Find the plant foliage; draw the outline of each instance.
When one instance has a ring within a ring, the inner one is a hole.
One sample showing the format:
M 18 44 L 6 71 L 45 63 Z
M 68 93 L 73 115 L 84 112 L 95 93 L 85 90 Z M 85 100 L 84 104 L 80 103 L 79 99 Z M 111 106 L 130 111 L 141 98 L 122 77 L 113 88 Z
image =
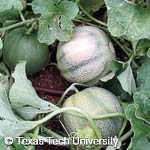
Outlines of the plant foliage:
M 41 139 L 48 142 L 44 139 L 48 136 L 53 136 L 60 140 L 64 135 L 68 138 L 66 129 L 58 135 L 57 131 L 42 132 L 46 127 L 48 121 L 59 114 L 67 111 L 71 112 L 76 111 L 91 123 L 96 131 L 94 122 L 95 118 L 100 116 L 95 116 L 92 118 L 87 114 L 81 110 L 74 107 L 68 109 L 59 107 L 68 90 L 79 92 L 75 85 L 86 87 L 88 86 L 86 85 L 75 83 L 68 88 L 60 99 L 57 106 L 39 97 L 36 92 L 27 76 L 25 71 L 26 63 L 25 61 L 21 61 L 17 64 L 14 72 L 10 72 L 3 61 L 3 56 L 2 51 L 6 35 L 12 30 L 18 27 L 26 26 L 28 29 L 28 34 L 37 33 L 39 42 L 48 44 L 51 52 L 52 49 L 56 50 L 58 45 L 56 41 L 60 42 L 69 41 L 72 37 L 74 27 L 84 25 L 88 25 L 96 27 L 103 30 L 111 39 L 116 51 L 117 60 L 113 60 L 108 67 L 112 71 L 103 78 L 99 79 L 99 86 L 109 90 L 118 96 L 123 109 L 124 123 L 122 130 L 118 133 L 117 137 L 119 141 L 117 148 L 121 150 L 125 149 L 130 150 L 150 150 L 150 12 L 150 2 L 142 0 L 69 0 L 0 0 L 0 85 L 0 150 L 36 150 L 35 146 L 30 147 L 28 146 L 19 145 L 15 138 L 19 136 L 26 138 Z M 4 145 L 5 137 L 10 137 L 14 138 L 14 144 L 10 146 Z M 114 150 L 113 146 L 108 146 L 105 150 Z M 69 145 L 69 149 L 77 149 L 79 148 Z

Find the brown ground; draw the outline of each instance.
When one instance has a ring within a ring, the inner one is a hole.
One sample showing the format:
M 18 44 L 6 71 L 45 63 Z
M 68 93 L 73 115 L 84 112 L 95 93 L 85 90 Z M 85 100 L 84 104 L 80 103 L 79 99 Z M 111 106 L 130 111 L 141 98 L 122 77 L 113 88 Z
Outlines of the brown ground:
M 62 92 L 66 90 L 69 85 L 69 83 L 62 78 L 60 74 L 60 73 L 56 67 L 52 66 L 48 66 L 47 68 L 43 70 L 39 73 L 33 76 L 30 76 L 29 78 L 31 81 L 33 85 L 33 87 L 40 88 L 55 90 L 59 90 L 57 91 Z M 38 94 L 41 98 L 51 102 L 54 104 L 57 104 L 58 100 L 59 100 L 60 96 L 53 96 L 55 95 L 55 91 L 52 97 L 52 94 L 47 93 L 38 91 Z M 52 129 L 53 130 L 63 130 L 60 123 L 58 122 L 60 121 L 55 118 L 51 120 L 50 120 L 47 127 Z M 38 146 L 37 145 L 36 150 L 67 150 L 67 148 L 49 145 L 47 144 L 43 145 L 45 146 Z
M 39 73 L 37 73 L 37 74 L 30 77 L 28 78 L 31 80 L 33 87 L 36 87 L 48 89 L 60 91 L 64 92 L 67 88 L 69 85 L 69 83 L 62 78 L 59 71 L 58 70 L 55 66 L 49 66 L 45 69 L 44 69 Z M 50 94 L 43 92 L 38 92 L 38 93 L 41 98 L 51 102 L 55 104 L 56 104 L 59 99 L 59 97 L 57 96 L 51 96 Z

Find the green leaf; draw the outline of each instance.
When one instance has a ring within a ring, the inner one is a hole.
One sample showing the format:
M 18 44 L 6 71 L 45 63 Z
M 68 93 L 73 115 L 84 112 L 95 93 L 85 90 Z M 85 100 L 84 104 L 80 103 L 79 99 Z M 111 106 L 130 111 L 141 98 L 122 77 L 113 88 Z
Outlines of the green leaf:
M 116 72 L 119 70 L 121 70 L 123 68 L 124 64 L 123 62 L 115 60 L 112 60 L 110 63 L 109 67 L 111 71 Z
M 14 20 L 18 19 L 18 17 L 19 15 L 17 10 L 11 9 L 10 10 L 6 10 L 0 13 L 0 23 L 3 23 L 7 20 Z
M 46 14 L 52 13 L 53 14 L 56 10 L 57 12 L 57 7 L 54 5 L 60 2 L 60 0 L 55 0 L 51 1 L 47 0 L 44 1 L 40 0 L 33 0 L 32 4 L 32 8 L 35 14 L 43 14 L 48 15 Z
M 147 55 L 150 59 L 150 47 L 147 52 Z
M 72 34 L 73 26 L 74 26 L 71 20 L 75 18 L 78 13 L 79 10 L 77 5 L 73 2 L 65 0 L 65 1 L 60 2 L 60 0 L 51 1 L 47 0 L 45 0 L 43 3 L 43 0 L 34 0 L 32 4 L 32 8 L 34 13 L 37 14 L 41 13 L 40 22 L 40 26 L 38 34 L 38 38 L 41 43 L 47 43 L 48 45 L 52 44 L 55 40 L 63 41 L 67 41 L 71 38 Z
M 10 150 L 9 147 L 4 144 L 4 137 L 0 136 L 0 150 Z
M 125 64 L 126 63 L 116 60 L 112 60 L 109 65 L 109 69 L 112 71 L 103 77 L 99 79 L 103 82 L 106 82 L 114 78 L 117 72 L 122 70 Z
M 50 103 L 43 100 L 39 98 L 31 84 L 31 82 L 27 79 L 26 75 L 25 70 L 26 63 L 24 61 L 22 62 L 21 62 L 16 66 L 15 71 L 12 75 L 14 77 L 15 81 L 10 90 L 9 98 L 10 98 L 11 103 L 15 105 L 15 104 L 19 103 L 17 104 L 21 106 L 29 105 L 34 107 L 46 109 L 50 109 Z
M 9 78 L 10 76 L 10 74 L 8 69 L 4 63 L 5 62 L 1 62 L 0 65 L 0 73 L 8 76 Z
M 21 117 L 25 120 L 31 120 L 35 118 L 38 114 L 48 113 L 51 112 L 50 110 L 46 109 L 41 109 L 29 106 L 25 107 L 17 107 L 14 105 L 12 105 L 12 108 L 19 114 L 20 114 Z
M 1 79 L 0 86 L 0 119 L 0 136 L 9 137 L 15 138 L 21 135 L 27 131 L 32 129 L 36 127 L 39 123 L 38 121 L 30 122 L 32 121 L 24 121 L 19 119 L 19 117 L 16 117 L 13 112 L 10 106 L 8 98 L 7 91 Z M 26 73 L 25 72 L 25 62 L 18 65 L 16 66 L 20 66 L 15 70 L 17 70 L 15 74 L 21 77 L 19 78 L 15 78 L 16 81 L 18 81 L 16 85 L 16 82 L 15 82 L 11 89 L 12 90 L 10 96 L 13 99 L 9 99 L 17 106 L 19 105 L 21 106 L 25 104 L 28 105 L 36 103 L 39 103 L 34 105 L 36 106 L 41 105 L 41 107 L 49 107 L 51 103 L 46 102 L 39 98 L 40 99 L 35 99 L 39 97 L 33 94 L 35 94 L 33 89 L 30 86 L 32 85 L 28 84 L 30 85 L 26 84 L 29 83 L 27 79 L 23 76 L 22 72 Z M 22 83 L 21 87 L 19 83 L 22 82 Z M 29 104 L 29 100 L 31 100 L 31 101 Z M 19 103 L 14 103 L 17 101 Z M 33 112 L 31 112 L 31 117 Z M 29 110 L 32 111 L 33 109 Z M 28 93 L 25 92 L 29 91 L 28 92 Z M 17 73 L 19 72 L 20 74 Z M 20 90 L 17 89 L 22 89 Z M 23 92 L 21 93 L 18 92 Z M 26 83 L 25 80 L 26 79 Z M 24 87 L 24 91 L 23 89 Z M 20 102 L 19 100 L 20 98 Z M 28 111 L 27 109 L 26 111 Z M 19 70 L 20 69 L 22 70 Z M 22 78 L 22 81 L 21 80 Z M 29 89 L 26 89 L 27 88 Z M 48 109 L 47 110 L 48 112 Z
M 150 70 L 150 58 L 146 57 L 145 61 L 144 61 L 142 66 L 137 70 L 137 78 L 138 88 L 141 89 L 150 91 L 150 74 L 149 76 Z
M 11 121 L 14 120 L 14 121 L 17 120 L 17 119 L 12 110 L 10 106 L 9 101 L 7 96 L 7 92 L 5 88 L 1 82 L 0 85 L 0 118 L 11 120 Z
M 10 86 L 9 81 L 9 77 L 7 76 L 5 76 L 0 73 L 0 84 L 3 85 L 3 86 L 7 92 L 8 93 Z
M 139 58 L 139 63 L 143 65 L 144 64 L 148 62 L 149 62 L 149 57 L 145 56 L 143 56 Z
M 129 105 L 134 104 L 133 99 L 132 102 L 121 102 L 121 105 L 123 109 L 124 111 Z
M 56 107 L 55 105 L 49 102 L 45 101 L 38 96 L 35 90 L 32 86 L 30 81 L 27 79 L 25 71 L 25 67 L 26 63 L 23 61 L 16 65 L 15 72 L 11 75 L 14 77 L 15 81 L 11 88 L 9 93 L 9 97 L 11 102 L 12 107 L 18 112 L 19 112 L 21 116 L 27 119 L 30 115 L 30 120 L 32 116 L 33 118 L 34 116 L 34 115 L 42 112 L 44 113 L 53 111 Z M 30 106 L 30 113 L 27 108 L 25 108 L 26 105 Z M 39 111 L 35 111 L 35 109 L 39 109 Z M 29 115 L 25 116 L 25 114 L 27 114 Z M 25 113 L 25 109 L 27 112 Z M 33 106 L 33 110 L 32 108 Z
M 136 116 L 137 118 L 142 120 L 150 124 L 150 93 L 146 91 L 138 91 L 140 92 L 136 92 L 134 95 L 134 101 L 136 105 Z
M 150 40 L 148 39 L 143 39 L 139 40 L 139 41 L 137 45 L 137 52 L 142 49 L 150 48 Z
M 9 101 L 7 95 L 6 89 L 4 88 L 3 84 L 0 83 L 0 118 L 4 119 L 5 120 L 0 120 L 0 136 L 9 137 L 9 136 L 14 138 L 19 136 L 26 132 L 27 131 L 32 129 L 38 125 L 38 122 L 34 121 L 36 122 L 22 121 L 18 120 L 14 114 L 10 106 Z
M 132 100 L 132 98 L 128 93 L 123 90 L 120 83 L 116 77 L 115 78 L 105 83 L 104 83 L 103 87 L 107 89 L 113 93 L 117 96 L 122 100 Z
M 137 57 L 144 56 L 146 55 L 146 53 L 150 47 L 150 40 L 146 39 L 143 39 L 139 40 L 139 41 L 137 45 L 136 51 L 137 53 L 136 52 Z M 148 56 L 148 53 L 147 54 Z
M 122 145 L 120 138 L 119 140 L 116 136 L 113 138 L 116 142 L 118 140 L 116 147 L 114 143 L 113 146 L 107 146 L 106 150 L 114 150 L 119 149 L 117 150 L 121 149 L 121 145 Z
M 11 150 L 27 150 L 27 146 L 26 146 L 19 144 L 17 139 L 15 139 L 13 143 L 13 145 Z M 26 139 L 28 140 L 32 138 L 29 137 L 24 137 L 19 141 L 22 141 Z M 31 150 L 35 150 L 35 145 L 34 147 L 33 145 Z
M 38 125 L 39 125 L 39 122 L 37 121 L 20 121 L 22 120 L 14 121 L 4 120 L 0 120 L 0 135 L 6 137 L 10 137 L 14 138 L 18 137 L 22 135 L 26 132 L 34 128 Z
M 144 8 L 143 9 L 143 5 L 136 5 L 126 0 L 105 0 L 106 6 L 107 6 L 108 16 L 108 28 L 112 35 L 116 37 L 125 36 L 130 40 L 133 41 L 137 41 L 137 40 L 145 38 L 150 39 L 150 31 L 149 33 L 150 27 L 150 17 L 149 13 L 150 11 L 150 7 Z
M 51 15 L 52 16 L 48 15 L 50 16 L 41 16 L 40 19 L 40 28 L 38 34 L 38 38 L 41 43 L 46 43 L 48 45 L 52 44 L 57 38 L 60 41 L 68 41 L 71 37 L 72 29 L 71 31 L 69 30 L 63 30 L 59 27 L 58 23 L 59 17 Z
M 110 80 L 115 76 L 115 72 L 111 72 L 109 73 L 103 77 L 99 79 L 103 82 L 106 82 Z
M 2 12 L 6 10 L 13 8 L 12 7 L 18 10 L 22 10 L 23 8 L 23 2 L 22 4 L 21 0 L 0 0 L 0 12 Z
M 133 93 L 136 91 L 136 87 L 135 80 L 133 75 L 132 70 L 129 64 L 126 69 L 120 74 L 117 76 L 117 78 L 121 84 L 122 88 L 131 95 Z
M 102 6 L 103 4 L 104 6 L 104 0 L 81 0 L 80 2 L 83 7 L 89 12 L 90 11 L 95 12 L 99 10 Z
M 1 72 L 0 75 L 0 83 L 5 89 L 7 93 L 9 92 L 10 84 L 9 80 L 9 76 L 7 75 L 3 75 Z
M 128 120 L 129 120 L 131 124 L 131 128 L 134 133 L 134 135 L 131 139 L 131 142 L 127 150 L 143 150 L 144 147 L 144 150 L 149 150 L 150 146 L 150 144 L 148 140 L 148 138 L 150 135 L 150 125 L 143 123 L 145 122 L 141 120 L 136 118 L 135 115 L 135 105 L 131 104 L 133 105 L 129 105 L 125 110 L 126 115 Z

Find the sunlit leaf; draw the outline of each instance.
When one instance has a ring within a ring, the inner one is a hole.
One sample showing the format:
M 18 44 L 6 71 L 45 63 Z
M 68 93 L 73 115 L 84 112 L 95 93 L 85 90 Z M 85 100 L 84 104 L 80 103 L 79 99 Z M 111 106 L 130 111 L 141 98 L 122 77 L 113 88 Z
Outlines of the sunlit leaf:
M 137 5 L 130 2 L 126 0 L 105 0 L 106 6 L 107 6 L 108 18 L 108 28 L 112 35 L 118 37 L 122 36 L 126 36 L 129 40 L 134 41 L 136 41 L 140 39 L 146 38 L 150 39 L 150 31 L 149 33 L 150 27 L 150 16 L 149 11 L 150 13 L 150 7 L 144 8 L 143 9 L 143 5 Z
M 13 8 L 12 7 L 16 9 L 21 10 L 23 9 L 23 4 L 21 0 L 0 0 L 0 12 L 2 12 L 6 10 Z
M 132 70 L 129 64 L 126 69 L 120 74 L 117 76 L 117 77 L 120 82 L 123 89 L 130 94 L 130 95 L 136 91 L 136 87 L 135 80 L 133 75 Z
M 150 135 L 150 125 L 149 125 L 145 123 L 141 120 L 136 118 L 135 113 L 135 106 L 132 104 L 128 106 L 125 110 L 126 115 L 128 120 L 129 120 L 131 124 L 131 128 L 134 133 L 134 135 L 131 139 L 131 142 L 127 150 L 142 150 L 144 147 L 144 150 L 149 150 L 150 144 L 148 140 L 148 138 Z
M 74 26 L 71 20 L 75 18 L 78 13 L 79 10 L 77 5 L 73 2 L 65 0 L 61 2 L 59 1 L 61 0 L 48 1 L 50 0 L 34 0 L 32 3 L 32 8 L 34 13 L 37 14 L 41 14 L 40 21 L 40 26 L 38 34 L 38 38 L 41 43 L 47 43 L 48 45 L 53 43 L 56 40 L 63 41 L 67 41 L 71 38 L 72 34 L 73 26 Z

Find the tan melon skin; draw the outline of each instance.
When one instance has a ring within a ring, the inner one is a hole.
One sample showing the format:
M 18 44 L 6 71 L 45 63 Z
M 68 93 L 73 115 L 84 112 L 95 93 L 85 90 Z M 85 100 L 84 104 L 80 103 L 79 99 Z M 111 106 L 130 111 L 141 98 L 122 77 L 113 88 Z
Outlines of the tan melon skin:
M 77 82 L 82 83 L 87 83 L 91 85 L 95 85 L 98 81 L 98 80 L 109 72 L 108 66 L 111 60 L 113 60 L 116 58 L 114 49 L 113 45 L 107 35 L 101 30 L 95 27 L 89 26 L 83 26 L 79 27 L 76 27 L 73 32 L 73 36 L 71 40 L 67 42 L 60 43 L 57 50 L 57 57 L 58 67 L 61 72 L 62 76 L 67 80 L 73 83 Z
M 79 108 L 83 110 L 91 116 L 93 117 L 102 115 L 106 114 L 115 113 L 121 113 L 122 111 L 119 101 L 116 96 L 109 91 L 105 89 L 96 87 L 90 87 L 92 88 L 88 88 L 78 93 L 73 95 L 66 100 L 63 106 L 64 107 L 75 107 Z M 113 118 L 102 120 L 96 120 L 96 124 L 98 127 L 101 133 L 103 138 L 113 137 L 118 134 L 123 122 L 123 119 L 120 117 L 113 117 Z M 85 119 L 69 114 L 64 113 L 62 116 L 62 121 L 64 124 L 69 133 L 73 132 L 77 132 L 76 128 L 77 129 L 81 129 L 85 127 L 90 125 Z

